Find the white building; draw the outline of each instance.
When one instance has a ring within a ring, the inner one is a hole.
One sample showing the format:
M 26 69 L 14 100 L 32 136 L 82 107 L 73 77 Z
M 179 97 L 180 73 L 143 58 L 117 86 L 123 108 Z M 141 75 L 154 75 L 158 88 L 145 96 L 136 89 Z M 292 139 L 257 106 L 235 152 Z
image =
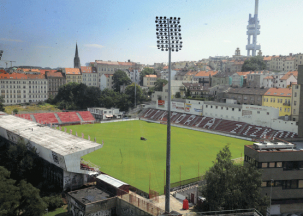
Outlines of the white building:
M 39 74 L 28 74 L 14 73 L 10 74 L 6 73 L 0 73 L 0 89 L 1 95 L 4 99 L 4 105 L 9 105 L 25 103 L 34 102 L 44 101 L 48 99 L 48 82 L 45 75 Z
M 161 76 L 161 79 L 168 80 L 169 75 L 169 71 L 167 70 L 163 71 L 160 72 Z M 172 70 L 171 71 L 171 80 L 175 80 L 175 76 L 177 72 L 178 71 Z
M 92 86 L 99 87 L 100 85 L 98 73 L 96 71 L 93 67 L 81 66 L 82 78 L 82 83 L 86 84 L 88 86 Z
M 100 78 L 100 87 L 101 91 L 107 88 L 108 89 L 113 89 L 113 74 L 102 74 Z
M 114 108 L 104 108 L 95 107 L 91 108 L 88 108 L 88 111 L 94 116 L 96 120 L 104 120 L 116 118 L 122 118 L 123 114 L 123 113 L 118 110 L 120 109 Z

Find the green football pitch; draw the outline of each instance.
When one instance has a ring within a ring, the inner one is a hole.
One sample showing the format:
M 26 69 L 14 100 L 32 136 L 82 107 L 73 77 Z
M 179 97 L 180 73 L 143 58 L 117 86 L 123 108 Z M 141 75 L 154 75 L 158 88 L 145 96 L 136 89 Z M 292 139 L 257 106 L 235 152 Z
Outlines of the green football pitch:
M 164 174 L 166 166 L 166 125 L 159 124 L 136 120 L 137 121 L 130 121 L 110 123 L 69 126 L 65 126 L 67 130 L 72 129 L 74 136 L 77 131 L 79 137 L 83 132 L 86 140 L 90 136 L 92 141 L 95 136 L 98 143 L 104 142 L 104 146 L 100 149 L 84 156 L 83 159 L 99 166 L 101 171 L 146 192 L 150 189 L 158 191 L 162 195 L 164 191 Z M 230 149 L 232 154 L 232 158 L 238 158 L 242 156 L 244 151 L 244 145 L 250 144 L 251 142 L 243 140 L 186 129 L 174 127 L 171 128 L 171 183 L 180 181 L 180 173 L 183 180 L 194 178 L 205 173 L 212 164 L 215 159 L 216 155 L 226 144 L 230 144 Z M 146 137 L 146 141 L 140 140 L 140 137 Z

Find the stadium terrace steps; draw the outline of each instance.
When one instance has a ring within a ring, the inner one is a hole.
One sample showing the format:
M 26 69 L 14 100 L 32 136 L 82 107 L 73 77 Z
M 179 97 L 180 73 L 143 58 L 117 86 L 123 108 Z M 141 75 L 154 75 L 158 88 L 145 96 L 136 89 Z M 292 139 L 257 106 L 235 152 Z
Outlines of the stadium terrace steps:
M 76 113 L 79 118 L 81 122 L 84 121 L 80 114 L 78 113 Z
M 37 114 L 33 114 L 33 115 L 38 123 L 40 123 L 45 124 L 43 123 L 50 124 L 59 123 L 59 122 L 55 115 L 53 114 L 55 113 L 35 113 Z
M 225 120 L 217 118 L 202 116 L 195 115 L 186 113 L 181 113 L 173 111 L 171 113 L 171 123 L 181 125 L 192 127 L 200 128 L 209 130 L 218 131 L 225 133 L 232 134 L 245 137 L 249 137 L 253 139 L 256 138 L 273 138 L 271 139 L 280 138 L 293 138 L 298 137 L 296 133 L 292 132 L 273 130 L 272 128 L 264 127 L 256 125 L 253 125 L 243 122 L 229 120 Z M 167 111 L 149 108 L 144 110 L 141 118 L 156 121 L 163 122 L 167 122 Z
M 37 121 L 33 114 L 30 115 L 30 116 L 32 120 L 32 121 L 37 122 Z
M 76 113 L 77 112 L 59 112 L 57 113 L 59 117 L 62 122 L 62 123 L 66 123 L 81 122 L 79 118 Z
M 62 124 L 62 122 L 57 113 L 54 113 L 55 116 L 60 124 Z
M 92 114 L 88 111 L 80 111 L 78 112 L 66 112 L 48 113 L 44 113 L 24 114 L 16 114 L 15 116 L 23 118 L 29 120 L 39 123 L 46 124 L 65 124 L 69 123 L 74 124 L 79 124 L 83 122 L 92 122 L 96 121 Z
M 81 116 L 79 116 L 82 121 L 95 121 L 95 119 L 93 115 L 88 111 L 80 111 L 76 113 L 80 115 Z

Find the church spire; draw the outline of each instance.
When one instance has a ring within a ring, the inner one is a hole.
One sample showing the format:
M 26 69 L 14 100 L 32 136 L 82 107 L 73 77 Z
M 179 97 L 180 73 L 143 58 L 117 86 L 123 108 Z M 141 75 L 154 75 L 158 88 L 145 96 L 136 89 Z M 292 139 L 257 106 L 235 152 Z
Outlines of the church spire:
M 76 47 L 74 61 L 74 68 L 80 68 L 80 59 L 78 55 L 78 49 L 77 44 L 76 42 Z

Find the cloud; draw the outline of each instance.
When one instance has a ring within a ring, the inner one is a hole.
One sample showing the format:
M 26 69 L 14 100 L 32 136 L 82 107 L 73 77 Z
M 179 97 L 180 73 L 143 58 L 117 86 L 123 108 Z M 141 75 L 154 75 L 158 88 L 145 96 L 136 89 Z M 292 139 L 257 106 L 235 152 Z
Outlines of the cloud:
M 222 42 L 227 43 L 231 43 L 231 41 L 229 40 L 225 40 Z
M 53 47 L 47 46 L 35 46 L 38 48 L 51 48 Z
M 22 40 L 14 39 L 4 38 L 0 38 L 0 40 L 4 41 L 17 42 L 24 42 Z
M 104 46 L 97 44 L 86 44 L 83 46 L 88 47 L 99 48 L 100 49 L 104 47 Z

